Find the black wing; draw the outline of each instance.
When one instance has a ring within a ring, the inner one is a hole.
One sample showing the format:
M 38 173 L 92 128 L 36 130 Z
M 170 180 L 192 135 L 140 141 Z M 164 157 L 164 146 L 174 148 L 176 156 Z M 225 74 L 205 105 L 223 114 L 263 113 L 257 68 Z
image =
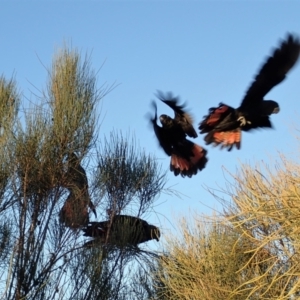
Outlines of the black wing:
M 105 232 L 110 225 L 113 227 L 120 225 L 118 224 L 133 226 L 139 226 L 141 225 L 145 227 L 150 225 L 144 220 L 137 217 L 135 217 L 127 215 L 115 215 L 112 220 L 108 220 L 99 222 L 89 222 L 89 226 L 100 228 Z
M 162 92 L 158 91 L 156 95 L 158 99 L 159 99 L 173 109 L 175 114 L 175 118 L 174 119 L 179 123 L 186 134 L 191 137 L 196 138 L 197 134 L 192 124 L 193 124 L 193 120 L 191 116 L 184 110 L 185 105 L 178 105 L 179 99 L 178 97 L 174 97 L 171 93 L 167 93 L 165 96 Z
M 135 225 L 149 226 L 148 222 L 138 217 L 136 217 L 128 215 L 115 215 L 113 220 L 115 221 L 113 222 L 118 222 L 126 224 L 129 224 L 130 226 Z
M 157 124 L 157 106 L 155 102 L 153 100 L 152 104 L 155 110 L 155 114 L 153 118 L 150 119 L 153 125 L 153 128 L 156 136 L 158 140 L 160 145 L 168 156 L 171 156 L 172 152 L 172 146 L 169 142 L 169 139 L 167 133 L 162 127 Z
M 240 107 L 243 108 L 254 105 L 258 102 L 262 101 L 264 96 L 275 86 L 284 80 L 289 70 L 294 66 L 298 59 L 300 51 L 300 44 L 299 39 L 294 36 L 289 34 L 286 39 L 281 43 L 280 47 L 275 49 L 272 56 L 270 56 L 261 68 L 255 79 L 248 90 L 242 102 Z

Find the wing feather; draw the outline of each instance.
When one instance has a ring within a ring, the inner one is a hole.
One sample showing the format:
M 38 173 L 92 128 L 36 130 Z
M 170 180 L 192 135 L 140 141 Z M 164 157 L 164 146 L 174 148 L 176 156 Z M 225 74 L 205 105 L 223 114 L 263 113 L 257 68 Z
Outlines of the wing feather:
M 294 66 L 297 61 L 299 57 L 300 49 L 300 44 L 299 39 L 289 33 L 286 40 L 282 41 L 281 45 L 273 51 L 273 54 L 269 57 L 267 59 L 256 76 L 249 89 L 248 89 L 244 98 L 242 101 L 240 108 L 244 108 L 250 106 L 256 105 L 258 102 L 262 101 L 264 96 L 275 86 L 282 82 L 285 78 L 289 70 Z
M 193 126 L 193 120 L 191 115 L 187 113 L 184 109 L 185 108 L 185 104 L 181 105 L 178 104 L 179 100 L 179 98 L 178 97 L 174 97 L 170 92 L 165 95 L 160 91 L 157 91 L 156 97 L 173 109 L 175 114 L 174 119 L 179 123 L 186 134 L 191 137 L 196 138 L 197 134 Z

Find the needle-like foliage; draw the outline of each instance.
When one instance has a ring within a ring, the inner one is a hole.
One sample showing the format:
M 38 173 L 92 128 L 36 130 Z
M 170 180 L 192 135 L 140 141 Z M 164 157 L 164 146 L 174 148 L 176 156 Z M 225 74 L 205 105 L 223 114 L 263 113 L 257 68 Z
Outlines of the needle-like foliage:
M 65 48 L 55 56 L 52 70 L 49 71 L 49 79 L 48 94 L 40 97 L 32 108 L 24 110 L 18 122 L 17 116 L 20 97 L 14 80 L 7 80 L 3 77 L 0 78 L 0 183 L 0 212 L 1 216 L 0 233 L 1 240 L 0 251 L 1 266 L 6 266 L 0 274 L 2 283 L 0 298 L 5 299 L 50 299 L 55 296 L 65 272 L 68 268 L 68 260 L 64 260 L 76 247 L 78 234 L 72 234 L 63 226 L 58 224 L 58 212 L 66 196 L 67 191 L 63 188 L 67 182 L 66 161 L 67 154 L 76 151 L 80 153 L 81 158 L 86 155 L 92 142 L 95 128 L 95 106 L 101 98 L 101 92 L 97 91 L 95 75 L 91 70 L 87 58 L 82 62 L 77 51 Z
M 238 234 L 230 225 L 216 217 L 209 219 L 204 217 L 201 221 L 189 218 L 184 218 L 180 223 L 177 230 L 176 235 L 168 235 L 165 247 L 165 253 L 158 258 L 155 263 L 150 264 L 149 273 L 151 276 L 151 281 L 139 281 L 148 287 L 148 299 L 242 299 L 246 299 L 247 292 L 243 292 L 232 294 L 232 292 L 243 283 L 245 277 L 252 271 L 250 267 L 239 274 L 240 268 L 246 264 L 250 258 L 245 243 L 245 239 L 240 239 Z
M 300 295 L 299 268 L 300 222 L 299 214 L 300 206 L 300 168 L 299 164 L 286 158 L 282 154 L 280 162 L 273 163 L 271 168 L 266 164 L 258 164 L 254 167 L 249 165 L 242 165 L 237 175 L 233 175 L 233 180 L 223 192 L 225 196 L 221 196 L 212 189 L 209 191 L 220 200 L 224 207 L 224 213 L 211 219 L 203 218 L 192 223 L 190 217 L 182 221 L 176 234 L 168 237 L 165 246 L 165 254 L 149 265 L 151 280 L 140 277 L 140 283 L 148 293 L 146 299 L 267 299 L 298 299 Z
M 106 209 L 111 209 L 113 214 L 118 214 L 127 209 L 133 211 L 135 216 L 140 216 L 146 212 L 153 204 L 156 196 L 161 192 L 164 187 L 166 180 L 166 174 L 161 172 L 161 169 L 155 157 L 146 154 L 144 151 L 138 150 L 133 139 L 129 142 L 128 137 L 123 137 L 121 133 L 111 132 L 110 140 L 106 139 L 100 155 L 98 155 L 98 170 L 96 176 L 98 179 L 98 188 L 103 194 L 103 203 Z
M 299 164 L 286 158 L 282 154 L 280 162 L 276 162 L 271 169 L 267 164 L 258 164 L 254 167 L 247 165 L 243 165 L 235 178 L 235 191 L 232 197 L 233 202 L 227 206 L 226 215 L 227 220 L 232 224 L 242 237 L 244 237 L 254 246 L 251 252 L 251 258 L 248 263 L 249 264 L 258 257 L 259 252 L 264 251 L 268 254 L 268 258 L 265 262 L 265 267 L 259 275 L 246 278 L 244 282 L 236 289 L 237 293 L 244 289 L 248 291 L 248 299 L 256 298 L 263 299 L 297 299 L 300 295 L 299 269 L 300 243 L 300 220 L 299 216 L 300 204 L 300 168 Z M 241 270 L 246 266 L 241 266 Z
M 139 218 L 151 209 L 157 195 L 162 191 L 165 184 L 165 173 L 161 173 L 161 169 L 155 158 L 136 147 L 134 139 L 130 140 L 117 133 L 113 132 L 109 140 L 105 139 L 97 158 L 97 167 L 94 177 L 93 188 L 94 194 L 102 197 L 99 207 L 102 212 L 99 218 L 104 218 L 105 232 L 100 238 L 95 237 L 87 242 L 81 251 L 81 255 L 72 260 L 73 279 L 78 274 L 76 283 L 72 290 L 74 299 L 129 299 L 128 288 L 132 277 L 131 273 L 136 263 L 143 264 L 153 253 L 137 246 L 135 242 L 143 239 L 142 234 L 144 228 Z
M 92 142 L 96 124 L 95 111 L 95 105 L 102 96 L 104 91 L 97 91 L 95 72 L 91 70 L 90 63 L 88 57 L 81 61 L 81 57 L 77 51 L 64 48 L 58 54 L 55 58 L 49 78 L 48 90 L 50 105 L 53 117 L 53 136 L 59 147 L 64 150 L 69 149 L 73 149 L 85 153 Z
M 97 113 L 97 106 L 102 97 L 113 89 L 115 85 L 97 87 L 97 73 L 92 70 L 89 57 L 82 58 L 77 50 L 64 47 L 54 57 L 52 67 L 48 72 L 49 77 L 46 91 L 39 96 L 31 107 L 22 107 L 22 111 L 17 110 L 22 99 L 18 91 L 15 80 L 0 77 L 0 260 L 0 299 L 16 300 L 73 299 L 85 300 L 90 299 L 126 299 L 125 291 L 130 268 L 134 263 L 134 258 L 146 253 L 134 246 L 129 249 L 117 249 L 100 244 L 96 247 L 84 247 L 88 239 L 84 238 L 81 229 L 89 220 L 89 210 L 93 210 L 95 217 L 104 215 L 108 209 L 114 209 L 113 214 L 120 210 L 134 208 L 136 216 L 144 213 L 150 208 L 156 196 L 160 193 L 164 186 L 165 175 L 161 175 L 159 166 L 154 157 L 138 150 L 120 136 L 115 135 L 110 146 L 106 143 L 96 160 L 91 157 L 92 150 L 96 151 L 99 128 L 99 117 Z M 88 163 L 98 160 L 94 173 L 87 167 Z M 143 242 L 147 237 L 140 237 Z

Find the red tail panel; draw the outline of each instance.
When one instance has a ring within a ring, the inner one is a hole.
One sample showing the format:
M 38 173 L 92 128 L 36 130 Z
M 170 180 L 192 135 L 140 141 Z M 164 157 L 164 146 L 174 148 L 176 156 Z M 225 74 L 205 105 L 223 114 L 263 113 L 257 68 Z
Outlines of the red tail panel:
M 190 157 L 191 164 L 194 165 L 198 165 L 201 160 L 202 162 L 203 157 L 206 155 L 206 151 L 200 146 L 196 144 L 194 144 L 192 151 L 194 155 L 195 156 Z M 205 167 L 203 166 L 204 167 L 199 170 L 201 170 Z
M 241 132 L 240 128 L 237 129 L 232 131 L 220 132 L 214 132 L 213 135 L 213 142 L 218 145 L 220 144 L 222 148 L 225 147 L 229 149 L 227 150 L 231 150 L 233 146 L 236 146 L 238 150 L 239 148 L 240 150 L 241 138 Z
M 179 170 L 179 172 L 186 171 L 190 169 L 190 164 L 188 160 L 175 154 L 172 154 L 171 159 L 171 165 L 174 171 L 175 170 Z
M 200 170 L 200 171 L 204 168 L 207 161 L 206 154 L 206 150 L 199 146 L 199 145 L 191 143 L 192 145 L 192 151 L 193 155 L 188 158 L 186 158 L 181 155 L 177 153 L 173 153 L 171 157 L 170 169 L 173 171 L 176 176 L 180 174 L 184 177 L 186 176 L 190 177 L 193 175 L 197 174 L 198 170 Z

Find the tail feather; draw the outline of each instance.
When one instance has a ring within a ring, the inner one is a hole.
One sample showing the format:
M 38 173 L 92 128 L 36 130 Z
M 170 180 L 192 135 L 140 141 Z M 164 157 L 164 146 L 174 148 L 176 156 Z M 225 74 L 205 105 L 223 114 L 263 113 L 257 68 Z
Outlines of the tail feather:
M 180 174 L 183 177 L 187 176 L 190 177 L 197 174 L 198 170 L 202 170 L 205 166 L 208 160 L 206 156 L 207 151 L 200 146 L 189 141 L 188 141 L 190 148 L 191 146 L 190 156 L 183 155 L 180 151 L 174 151 L 171 156 L 170 169 L 175 175 L 176 176 Z
M 171 171 L 174 171 L 176 176 L 181 172 L 185 172 L 189 170 L 190 168 L 190 162 L 186 159 L 175 154 L 172 154 L 171 159 Z M 179 173 L 177 173 L 178 171 Z
M 200 171 L 205 168 L 205 166 L 208 160 L 206 157 L 207 151 L 203 148 L 200 146 L 196 144 L 195 143 L 192 149 L 192 153 L 193 151 L 194 156 L 190 157 L 191 163 L 193 165 L 197 166 Z
M 240 149 L 241 143 L 241 130 L 242 129 L 238 128 L 237 129 L 230 131 L 222 131 L 224 132 L 213 131 L 207 134 L 205 137 L 206 144 L 214 143 L 216 146 L 219 145 L 223 148 L 228 148 L 229 152 L 234 146 L 238 149 Z

